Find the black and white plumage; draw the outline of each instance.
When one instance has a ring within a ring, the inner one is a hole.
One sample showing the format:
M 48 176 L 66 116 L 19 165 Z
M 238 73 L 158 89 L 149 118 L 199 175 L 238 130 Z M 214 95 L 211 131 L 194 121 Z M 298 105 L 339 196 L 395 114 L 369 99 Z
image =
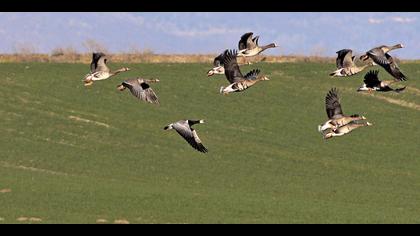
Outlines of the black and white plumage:
M 327 94 L 325 98 L 326 112 L 329 119 L 329 120 L 322 125 L 318 125 L 318 131 L 322 132 L 328 129 L 336 130 L 336 129 L 349 123 L 353 121 L 367 119 L 363 116 L 361 116 L 356 114 L 349 116 L 344 115 L 342 109 L 338 95 L 338 91 L 336 88 L 332 88 Z
M 387 64 L 383 65 L 383 68 L 390 74 L 398 81 L 403 81 L 407 80 L 407 78 L 401 71 L 399 67 L 396 63 L 393 57 L 386 53 L 385 56 L 388 62 Z
M 408 79 L 406 77 L 400 70 L 394 59 L 388 52 L 395 49 L 403 48 L 404 46 L 402 44 L 398 44 L 391 47 L 385 46 L 385 45 L 371 49 L 366 54 L 361 56 L 360 59 L 365 60 L 372 59 L 374 62 L 382 67 L 390 74 L 395 78 L 399 80 L 404 80 Z
M 261 46 L 258 45 L 259 36 L 257 36 L 253 38 L 253 34 L 252 32 L 248 32 L 241 36 L 238 46 L 239 51 L 236 56 L 249 57 L 255 56 L 257 55 L 269 48 L 274 48 L 278 46 L 274 43 L 271 43 L 267 45 Z
M 159 104 L 159 101 L 157 96 L 153 90 L 150 86 L 149 83 L 159 82 L 159 80 L 158 79 L 154 79 L 148 80 L 140 78 L 132 78 L 134 79 L 129 79 L 122 82 L 122 84 L 118 86 L 119 91 L 123 91 L 127 88 L 129 89 L 132 94 L 133 95 L 139 99 L 146 102 L 154 104 Z
M 335 52 L 337 53 L 336 64 L 337 70 L 331 73 L 330 72 L 330 76 L 342 77 L 355 75 L 356 74 L 362 71 L 367 67 L 372 65 L 371 63 L 360 67 L 356 66 L 355 62 L 355 56 L 353 56 L 353 51 L 350 49 L 342 49 L 342 50 Z
M 241 36 L 240 40 L 238 43 L 238 48 L 239 50 L 243 50 L 246 49 L 251 50 L 257 47 L 258 43 L 259 36 L 257 36 L 253 38 L 253 34 L 252 32 L 248 32 Z
M 168 130 L 172 129 L 176 130 L 178 134 L 182 137 L 195 149 L 200 152 L 204 153 L 208 152 L 207 148 L 203 145 L 195 129 L 192 128 L 193 125 L 198 124 L 204 123 L 204 120 L 181 120 L 174 123 L 172 123 L 164 127 L 164 130 Z
M 402 80 L 396 79 L 392 80 L 384 81 L 379 80 L 378 76 L 379 72 L 378 70 L 375 71 L 370 71 L 365 75 L 364 80 L 364 84 L 357 90 L 358 92 L 365 91 L 370 91 L 368 92 L 375 91 L 386 92 L 393 91 L 399 93 L 403 91 L 406 87 L 394 89 L 388 86 L 391 84 Z
M 226 87 L 221 87 L 220 92 L 225 95 L 234 92 L 240 92 L 245 90 L 252 86 L 259 81 L 266 80 L 270 80 L 265 76 L 260 74 L 260 69 L 255 69 L 251 71 L 244 76 L 240 70 L 239 66 L 237 62 L 237 50 L 228 50 L 224 56 L 223 61 L 225 72 L 226 79 L 229 81 L 230 85 Z
M 93 53 L 92 56 L 92 60 L 90 66 L 90 73 L 85 76 L 83 80 L 85 84 L 83 85 L 87 86 L 92 85 L 94 81 L 104 80 L 110 78 L 110 77 L 122 72 L 128 71 L 131 69 L 124 67 L 115 71 L 111 71 L 107 64 L 108 59 L 104 53 L 98 52 L 100 53 Z
M 227 50 L 225 50 L 225 51 L 216 57 L 214 58 L 213 65 L 214 67 L 208 71 L 207 76 L 211 76 L 215 74 L 223 74 L 225 73 L 223 64 L 223 60 L 224 54 L 225 54 Z

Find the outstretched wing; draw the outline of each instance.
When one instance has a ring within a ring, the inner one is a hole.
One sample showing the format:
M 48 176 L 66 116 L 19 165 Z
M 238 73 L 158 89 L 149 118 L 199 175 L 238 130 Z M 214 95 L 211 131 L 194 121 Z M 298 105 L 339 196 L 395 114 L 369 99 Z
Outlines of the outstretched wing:
M 252 80 L 257 79 L 258 75 L 259 75 L 260 71 L 259 69 L 255 69 L 247 73 L 244 77 L 244 78 L 248 80 Z
M 252 39 L 253 34 L 252 32 L 248 32 L 241 36 L 241 38 L 238 44 L 238 46 L 239 50 L 248 49 L 252 49 L 256 46 Z
M 127 80 L 123 82 L 123 85 L 129 89 L 132 94 L 133 95 L 139 99 L 153 104 L 159 104 L 159 101 L 157 96 L 151 87 L 145 82 L 140 82 L 136 79 L 131 79 L 133 80 Z
M 379 70 L 373 71 L 374 70 L 370 70 L 364 77 L 364 82 L 366 86 L 367 87 L 369 88 L 380 87 L 381 82 L 378 77 Z
M 108 59 L 107 58 L 104 53 L 99 53 L 95 56 L 96 55 L 92 56 L 95 58 L 95 64 L 94 62 L 95 71 L 93 72 L 100 72 L 98 71 L 105 72 L 110 72 L 110 70 L 106 64 Z M 91 67 L 92 69 L 92 64 Z
M 91 73 L 93 73 L 97 71 L 98 66 L 98 62 L 101 57 L 105 57 L 105 54 L 101 52 L 97 53 L 93 53 L 92 56 L 92 60 L 90 66 Z
M 337 54 L 336 64 L 338 69 L 351 67 L 354 66 L 353 58 L 355 58 L 352 55 L 352 50 L 348 49 L 344 49 L 337 52 L 338 56 Z
M 336 88 L 332 88 L 328 93 L 325 100 L 326 106 L 326 111 L 329 119 L 333 119 L 342 117 L 343 116 L 343 112 L 342 111 L 341 106 L 338 95 L 338 91 Z
M 385 66 L 389 65 L 390 63 L 386 57 L 384 52 L 379 48 L 375 48 L 367 52 L 367 55 L 377 64 L 385 68 Z
M 213 63 L 214 67 L 218 67 L 222 65 L 223 63 L 224 53 L 222 53 L 215 58 L 214 59 Z
M 400 69 L 393 58 L 393 57 L 387 53 L 386 52 L 385 57 L 389 63 L 384 65 L 384 69 L 394 77 L 396 81 L 403 81 L 407 80 L 406 76 L 400 71 Z
M 185 122 L 180 123 L 178 122 L 173 124 L 173 128 L 177 131 L 179 135 L 183 137 L 193 148 L 199 151 L 205 153 L 209 151 L 205 148 L 197 134 L 197 132 L 188 125 L 189 124 Z
M 244 78 L 239 68 L 237 61 L 237 51 L 235 50 L 226 50 L 225 53 L 223 60 L 223 63 L 225 71 L 225 75 L 227 79 L 230 83 L 234 83 L 239 80 Z

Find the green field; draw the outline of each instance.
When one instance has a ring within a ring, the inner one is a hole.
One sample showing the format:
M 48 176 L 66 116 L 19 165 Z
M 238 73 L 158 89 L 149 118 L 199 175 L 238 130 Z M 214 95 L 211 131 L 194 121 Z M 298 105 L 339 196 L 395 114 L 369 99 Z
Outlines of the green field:
M 205 77 L 211 64 L 128 64 L 132 70 L 108 80 L 99 82 L 88 88 L 83 87 L 82 78 L 88 71 L 89 65 L 75 64 L 22 63 L 18 64 L 0 64 L 0 223 L 96 223 L 99 219 L 113 224 L 116 220 L 134 223 L 420 223 L 420 64 L 402 64 L 401 68 L 411 80 L 403 83 L 409 87 L 404 93 L 364 95 L 356 92 L 364 73 L 350 78 L 329 78 L 328 73 L 335 69 L 333 64 L 299 63 L 266 64 L 262 63 L 241 67 L 244 72 L 259 67 L 271 80 L 262 82 L 244 92 L 224 96 L 219 94 L 219 87 L 228 85 L 224 76 Z M 374 126 L 360 128 L 345 136 L 325 141 L 316 127 L 327 119 L 324 104 L 325 93 L 332 87 L 339 88 L 344 114 L 364 114 Z M 157 106 L 137 101 L 128 91 L 121 93 L 115 88 L 123 79 L 136 76 L 160 79 L 160 83 L 152 85 L 162 104 Z M 203 154 L 194 150 L 174 131 L 164 131 L 163 126 L 184 118 L 207 120 L 205 124 L 195 126 L 209 153 Z M 380 79 L 391 79 L 381 68 Z M 119 68 L 120 64 L 111 64 L 111 68 Z

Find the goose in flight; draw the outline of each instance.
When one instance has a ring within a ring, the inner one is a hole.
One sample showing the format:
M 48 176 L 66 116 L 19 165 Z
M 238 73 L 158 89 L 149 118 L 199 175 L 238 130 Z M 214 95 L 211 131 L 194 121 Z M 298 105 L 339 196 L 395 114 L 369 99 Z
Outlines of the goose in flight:
M 355 61 L 355 56 L 353 56 L 353 54 L 352 50 L 348 49 L 343 49 L 335 53 L 339 54 L 337 56 L 336 62 L 337 70 L 331 73 L 330 72 L 330 76 L 336 77 L 340 77 L 351 76 L 356 74 L 362 71 L 369 66 L 373 65 L 374 64 L 370 62 L 369 64 L 361 66 L 361 67 L 356 66 Z
M 274 43 L 271 43 L 267 45 L 261 46 L 258 45 L 259 36 L 257 36 L 253 38 L 253 34 L 252 32 L 248 32 L 241 36 L 241 38 L 238 44 L 238 48 L 239 50 L 236 56 L 240 56 L 244 58 L 246 57 L 250 57 L 255 56 L 259 54 L 269 48 L 274 48 L 278 46 Z
M 374 91 L 378 91 L 385 92 L 392 91 L 398 93 L 404 91 L 406 87 L 405 87 L 394 89 L 388 86 L 391 84 L 402 80 L 398 79 L 390 80 L 383 81 L 379 80 L 378 76 L 379 72 L 378 70 L 374 71 L 370 71 L 365 75 L 364 80 L 364 84 L 357 90 L 358 92 L 365 91 L 371 92 Z
M 225 54 L 227 50 L 226 50 L 215 58 L 214 57 L 213 65 L 214 67 L 210 70 L 208 71 L 207 76 L 209 77 L 214 75 L 215 74 L 224 74 L 225 72 L 223 64 L 223 60 L 224 54 Z
M 371 126 L 372 124 L 369 122 L 357 122 L 353 121 L 349 123 L 334 130 L 330 129 L 324 134 L 324 139 L 327 139 L 338 136 L 342 136 L 349 133 L 355 129 L 361 127 L 367 126 Z
M 265 76 L 260 74 L 260 69 L 255 69 L 251 71 L 244 76 L 243 75 L 240 70 L 237 61 L 237 50 L 230 50 L 226 52 L 226 53 L 223 59 L 223 63 L 226 77 L 230 84 L 229 86 L 225 87 L 221 86 L 220 93 L 226 95 L 233 92 L 239 92 L 243 91 L 256 84 L 257 82 L 265 80 L 270 80 Z
M 336 88 L 332 88 L 328 93 L 325 99 L 326 109 L 327 115 L 329 119 L 329 120 L 322 125 L 318 125 L 318 130 L 321 132 L 326 130 L 327 129 L 331 129 L 334 131 L 340 127 L 341 127 L 353 121 L 362 120 L 363 120 L 367 119 L 363 116 L 361 116 L 356 114 L 349 116 L 345 116 L 343 113 L 339 99 L 338 95 L 338 91 Z
M 367 54 L 361 56 L 360 59 L 365 61 L 369 59 L 369 58 L 373 60 L 375 64 L 377 64 L 384 68 L 385 70 L 395 78 L 399 80 L 404 80 L 408 79 L 406 77 L 400 70 L 394 59 L 388 52 L 395 49 L 404 48 L 403 44 L 398 44 L 391 47 L 385 46 L 375 47 L 377 48 L 372 49 L 366 53 Z
M 204 123 L 204 120 L 181 120 L 174 123 L 172 123 L 164 127 L 164 130 L 168 130 L 175 129 L 179 135 L 183 137 L 192 147 L 198 151 L 205 153 L 209 151 L 204 146 L 199 138 L 197 132 L 191 127 L 196 124 L 200 124 Z
M 92 61 L 90 67 L 91 72 L 85 76 L 84 80 L 84 85 L 87 86 L 92 85 L 94 81 L 102 80 L 110 78 L 110 77 L 122 72 L 128 71 L 131 69 L 127 68 L 122 68 L 115 71 L 111 71 L 107 65 L 107 60 L 108 60 L 105 54 L 100 52 L 101 53 L 93 53 L 92 57 Z
M 155 83 L 160 81 L 158 79 L 154 79 L 148 80 L 140 78 L 134 78 L 132 79 L 128 79 L 121 83 L 117 88 L 121 91 L 123 91 L 128 88 L 132 94 L 134 96 L 143 101 L 145 101 L 154 104 L 159 104 L 159 101 L 157 96 L 153 90 L 150 86 L 149 83 Z

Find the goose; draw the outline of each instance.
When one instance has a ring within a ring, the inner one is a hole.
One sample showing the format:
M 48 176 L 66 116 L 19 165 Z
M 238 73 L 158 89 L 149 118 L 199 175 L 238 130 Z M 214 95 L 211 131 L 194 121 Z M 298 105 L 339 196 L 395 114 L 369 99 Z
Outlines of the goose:
M 400 70 L 394 59 L 388 52 L 395 49 L 404 48 L 403 44 L 398 44 L 391 47 L 386 46 L 382 46 L 372 49 L 365 54 L 359 58 L 365 61 L 369 59 L 369 58 L 373 60 L 375 64 L 377 64 L 384 68 L 385 70 L 395 78 L 399 80 L 404 80 L 408 79 L 406 77 Z
M 338 54 L 336 60 L 337 70 L 331 73 L 330 72 L 330 76 L 336 77 L 340 77 L 351 76 L 356 74 L 362 71 L 366 68 L 373 65 L 374 64 L 370 62 L 369 64 L 361 66 L 361 67 L 356 66 L 354 61 L 356 57 L 352 55 L 353 51 L 350 49 L 342 49 L 342 50 L 335 52 Z
M 132 94 L 134 96 L 143 101 L 158 105 L 159 103 L 158 97 L 150 86 L 149 83 L 155 83 L 160 81 L 157 79 L 152 79 L 148 80 L 138 77 L 140 78 L 136 78 L 128 79 L 124 81 L 119 85 L 117 86 L 118 90 L 123 91 L 128 88 Z
M 104 53 L 98 52 L 100 53 L 93 53 L 92 57 L 92 61 L 90 67 L 91 72 L 85 76 L 84 80 L 85 86 L 87 86 L 92 85 L 94 81 L 102 80 L 107 79 L 122 72 L 128 71 L 131 69 L 125 67 L 112 72 L 106 64 L 108 59 Z
M 253 32 L 248 32 L 241 36 L 241 38 L 238 44 L 238 48 L 239 50 L 237 54 L 237 56 L 242 56 L 246 61 L 245 57 L 250 57 L 255 56 L 259 54 L 265 50 L 269 48 L 274 48 L 278 46 L 274 43 L 271 43 L 267 45 L 263 46 L 259 46 L 258 44 L 259 36 L 257 36 L 253 38 Z
M 343 113 L 339 99 L 338 95 L 338 91 L 336 88 L 332 88 L 328 93 L 326 96 L 325 100 L 327 116 L 328 116 L 329 120 L 322 125 L 318 125 L 318 131 L 322 132 L 326 130 L 327 129 L 331 129 L 334 131 L 338 128 L 347 124 L 353 121 L 361 120 L 365 120 L 366 118 L 357 114 L 356 114 L 349 116 L 345 116 Z
M 338 136 L 342 136 L 349 133 L 355 129 L 361 127 L 368 126 L 372 126 L 373 124 L 369 122 L 355 122 L 353 121 L 351 122 L 334 130 L 331 129 L 324 135 L 324 139 L 327 139 Z
M 210 70 L 208 71 L 207 76 L 209 77 L 214 75 L 215 74 L 224 74 L 225 72 L 223 64 L 223 57 L 227 50 L 226 50 L 215 58 L 214 57 L 213 65 L 214 67 Z
M 370 71 L 365 75 L 364 79 L 364 83 L 361 87 L 357 89 L 357 92 L 367 91 L 371 92 L 374 91 L 378 91 L 385 92 L 392 91 L 398 93 L 404 91 L 406 87 L 405 87 L 394 89 L 388 86 L 391 84 L 402 80 L 397 79 L 384 81 L 380 81 L 378 78 L 379 71 L 377 70 L 375 71 Z
M 223 63 L 225 71 L 225 75 L 227 79 L 230 83 L 226 88 L 222 86 L 220 89 L 220 93 L 226 95 L 233 92 L 239 92 L 243 91 L 256 84 L 257 82 L 261 81 L 270 80 L 265 76 L 260 74 L 260 69 L 255 69 L 251 71 L 244 76 L 243 75 L 240 70 L 236 59 L 237 51 L 235 50 L 230 50 L 226 52 L 226 53 L 223 59 Z
M 188 120 L 181 120 L 174 123 L 172 123 L 164 127 L 164 130 L 168 130 L 175 129 L 179 135 L 183 137 L 193 148 L 200 152 L 204 153 L 208 152 L 207 148 L 203 145 L 195 130 L 191 127 L 196 124 L 200 124 L 204 123 L 204 120 L 190 120 L 186 119 Z
M 380 64 L 376 61 L 386 61 L 385 58 L 385 54 L 393 50 L 398 49 L 404 48 L 404 45 L 402 44 L 397 44 L 393 46 L 388 46 L 384 45 L 374 48 L 368 51 L 364 55 L 360 56 L 360 59 L 365 61 L 366 60 L 369 58 L 371 58 L 375 63 Z

